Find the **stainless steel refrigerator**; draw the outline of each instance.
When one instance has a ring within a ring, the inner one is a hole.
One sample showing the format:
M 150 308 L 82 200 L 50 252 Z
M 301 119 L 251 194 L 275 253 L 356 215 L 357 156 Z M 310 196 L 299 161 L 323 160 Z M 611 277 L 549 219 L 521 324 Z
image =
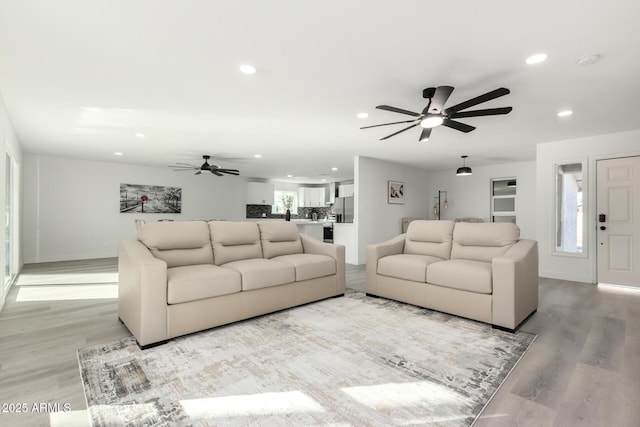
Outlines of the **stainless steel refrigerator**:
M 334 209 L 336 216 L 336 222 L 341 223 L 353 223 L 354 217 L 354 197 L 335 197 Z

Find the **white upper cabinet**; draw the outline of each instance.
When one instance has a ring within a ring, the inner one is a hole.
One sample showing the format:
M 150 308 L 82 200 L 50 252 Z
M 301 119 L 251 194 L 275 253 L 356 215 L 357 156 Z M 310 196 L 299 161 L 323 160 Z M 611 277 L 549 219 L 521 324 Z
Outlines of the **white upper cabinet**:
M 306 207 L 326 207 L 325 196 L 325 187 L 299 187 L 299 206 Z
M 270 183 L 258 182 L 248 182 L 247 199 L 247 204 L 268 205 L 274 205 L 274 184 Z
M 339 197 L 353 197 L 354 195 L 354 184 L 340 184 L 338 188 Z

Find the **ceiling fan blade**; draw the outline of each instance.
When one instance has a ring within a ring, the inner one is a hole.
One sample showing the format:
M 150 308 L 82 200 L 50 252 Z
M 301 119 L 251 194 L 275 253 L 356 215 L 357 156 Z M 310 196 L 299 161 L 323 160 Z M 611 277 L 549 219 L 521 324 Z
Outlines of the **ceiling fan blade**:
M 429 140 L 432 129 L 433 128 L 424 128 L 421 133 L 420 137 L 419 138 L 419 142 L 425 142 Z
M 444 105 L 450 96 L 454 89 L 453 87 L 449 86 L 438 86 L 430 102 L 428 109 L 428 113 L 437 114 L 441 113 L 444 107 Z M 424 110 L 422 114 L 427 114 Z
M 195 172 L 194 175 L 198 175 L 202 173 L 202 172 L 203 171 L 199 170 Z
M 456 105 L 448 108 L 444 112 L 449 115 L 450 115 L 456 112 L 491 100 L 508 94 L 510 93 L 509 89 L 505 88 L 500 88 L 493 91 L 489 92 Z
M 385 137 L 380 139 L 381 140 L 385 140 L 400 133 L 419 125 L 419 122 L 416 123 L 411 125 L 407 127 Z
M 407 123 L 411 123 L 415 121 L 416 120 L 409 120 L 405 121 L 402 121 L 387 123 L 375 125 L 372 125 L 359 128 L 361 129 L 365 129 L 383 126 L 398 124 Z
M 176 165 L 185 166 L 194 167 L 198 167 L 196 166 L 195 165 L 183 162 L 176 162 Z
M 216 170 L 213 170 L 212 168 L 211 172 L 216 175 L 218 176 L 222 176 L 224 175 Z
M 475 127 L 456 121 L 448 119 L 444 119 L 443 124 L 441 125 L 448 127 L 467 133 L 472 131 L 476 128 Z
M 239 170 L 235 169 L 216 169 L 217 172 L 225 173 L 233 175 L 239 175 Z M 213 170 L 212 171 L 213 173 Z
M 419 117 L 421 116 L 421 114 L 414 112 L 394 107 L 386 105 L 380 105 L 375 108 L 380 109 L 398 113 L 403 114 Z
M 450 115 L 450 118 L 463 118 L 485 116 L 496 115 L 500 115 L 507 114 L 512 111 L 512 107 L 504 107 L 502 108 L 484 109 L 480 110 L 476 110 L 461 112 L 457 112 Z

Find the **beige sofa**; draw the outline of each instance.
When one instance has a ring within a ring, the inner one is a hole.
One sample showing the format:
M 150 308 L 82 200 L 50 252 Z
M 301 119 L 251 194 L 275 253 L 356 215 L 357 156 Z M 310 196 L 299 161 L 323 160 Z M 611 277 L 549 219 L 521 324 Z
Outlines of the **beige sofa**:
M 538 308 L 538 260 L 537 241 L 519 239 L 520 229 L 513 223 L 470 223 L 446 221 L 417 220 L 410 223 L 406 233 L 379 244 L 367 245 L 366 260 L 366 290 L 367 294 L 396 300 L 488 323 L 509 330 L 515 330 L 519 324 Z
M 296 224 L 283 221 L 274 222 L 187 221 L 183 222 L 158 222 L 144 224 L 138 232 L 136 240 L 121 241 L 119 248 L 119 318 L 127 326 L 142 348 L 164 342 L 171 338 L 326 298 L 343 295 L 345 291 L 345 257 L 344 246 L 324 243 L 299 233 Z

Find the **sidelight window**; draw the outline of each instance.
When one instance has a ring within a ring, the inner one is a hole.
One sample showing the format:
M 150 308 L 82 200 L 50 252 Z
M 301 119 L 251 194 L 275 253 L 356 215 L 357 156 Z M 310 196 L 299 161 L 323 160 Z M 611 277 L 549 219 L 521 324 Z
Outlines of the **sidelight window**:
M 556 184 L 555 189 L 555 220 L 556 225 L 555 232 L 555 251 L 559 252 L 579 254 L 583 253 L 583 239 L 584 231 L 583 208 L 583 167 L 582 163 L 571 163 L 567 164 L 561 164 L 556 166 L 555 177 Z

